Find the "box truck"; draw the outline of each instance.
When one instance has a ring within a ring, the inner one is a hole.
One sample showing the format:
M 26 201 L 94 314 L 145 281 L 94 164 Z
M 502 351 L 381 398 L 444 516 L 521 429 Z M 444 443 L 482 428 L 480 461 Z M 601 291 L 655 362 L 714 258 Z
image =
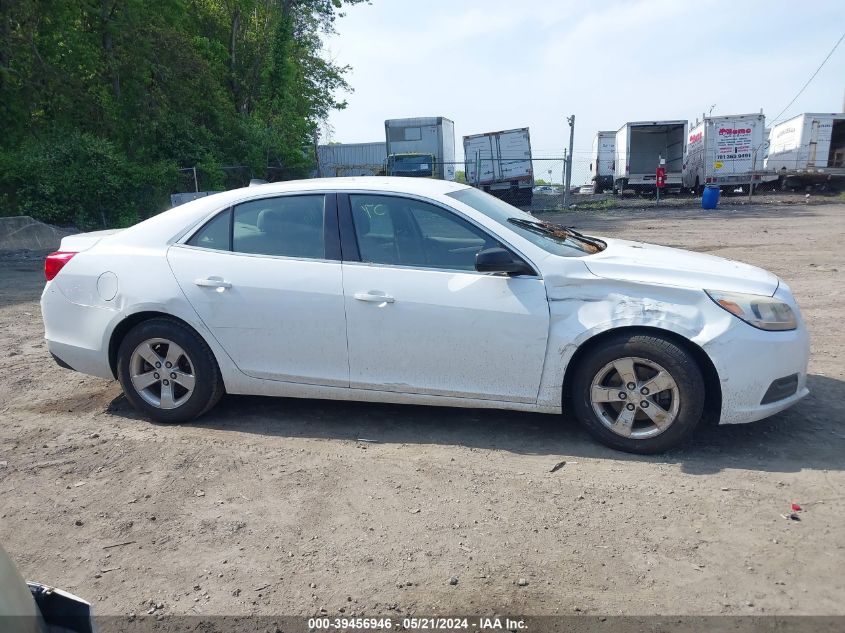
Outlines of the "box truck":
M 424 177 L 455 181 L 455 152 L 454 123 L 446 117 L 419 117 L 415 118 L 391 119 L 385 121 L 386 153 L 386 174 L 391 176 Z
M 384 165 L 387 157 L 386 144 L 382 142 L 335 144 L 317 145 L 317 177 L 352 176 L 375 176 L 384 174 Z
M 845 182 L 845 113 L 803 113 L 776 125 L 772 125 L 768 158 L 766 160 L 766 169 L 779 178 L 781 187 L 785 189 L 793 189 L 811 186 L 819 186 L 823 188 L 841 188 Z
M 593 192 L 598 193 L 613 189 L 614 181 L 616 131 L 598 131 L 594 139 L 592 150 L 592 157 L 590 165 L 590 180 L 593 185 Z
M 706 117 L 695 123 L 688 134 L 686 154 L 683 166 L 683 186 L 700 194 L 706 184 L 714 184 L 727 191 L 742 187 L 746 192 L 751 182 L 757 185 L 774 178 L 764 174 L 764 164 L 766 137 L 765 117 L 762 113 L 752 114 Z
M 532 200 L 534 179 L 529 128 L 525 127 L 516 129 L 463 136 L 466 179 L 468 183 L 513 204 L 522 205 L 530 205 Z
M 628 122 L 616 132 L 615 153 L 614 190 L 620 192 L 626 189 L 632 189 L 639 192 L 650 192 L 656 190 L 656 168 L 664 161 L 666 189 L 678 191 L 682 188 L 682 170 L 684 151 L 688 122 L 684 120 L 666 120 L 660 121 Z

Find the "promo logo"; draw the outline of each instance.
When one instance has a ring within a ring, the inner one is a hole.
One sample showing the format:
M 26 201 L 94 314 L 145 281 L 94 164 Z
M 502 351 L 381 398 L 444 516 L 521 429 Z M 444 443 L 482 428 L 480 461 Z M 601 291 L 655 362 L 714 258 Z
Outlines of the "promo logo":
M 752 130 L 749 128 L 719 128 L 719 135 L 729 135 L 746 134 L 750 134 Z
M 689 143 L 694 143 L 702 140 L 703 136 L 703 132 L 700 132 L 690 135 L 689 139 Z M 721 130 L 720 133 L 721 135 Z

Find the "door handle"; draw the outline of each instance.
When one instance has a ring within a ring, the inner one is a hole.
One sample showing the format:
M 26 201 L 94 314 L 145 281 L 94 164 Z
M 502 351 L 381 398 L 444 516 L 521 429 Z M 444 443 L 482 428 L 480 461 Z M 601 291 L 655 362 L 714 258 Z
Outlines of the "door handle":
M 204 279 L 196 279 L 194 283 L 198 286 L 201 287 L 215 288 L 219 290 L 227 289 L 232 287 L 232 284 L 219 277 L 209 277 Z
M 367 302 L 380 303 L 394 303 L 395 301 L 394 297 L 384 294 L 380 294 L 372 291 L 370 292 L 357 292 L 353 295 L 356 300 Z

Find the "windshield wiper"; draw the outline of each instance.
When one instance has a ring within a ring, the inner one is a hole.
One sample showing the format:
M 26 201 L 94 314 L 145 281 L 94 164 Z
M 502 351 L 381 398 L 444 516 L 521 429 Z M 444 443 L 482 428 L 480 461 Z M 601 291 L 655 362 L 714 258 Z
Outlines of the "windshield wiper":
M 572 238 L 590 246 L 594 252 L 598 252 L 604 248 L 604 244 L 597 240 L 585 236 L 572 228 L 553 224 L 547 222 L 537 221 L 511 217 L 508 222 L 540 234 L 562 239 Z

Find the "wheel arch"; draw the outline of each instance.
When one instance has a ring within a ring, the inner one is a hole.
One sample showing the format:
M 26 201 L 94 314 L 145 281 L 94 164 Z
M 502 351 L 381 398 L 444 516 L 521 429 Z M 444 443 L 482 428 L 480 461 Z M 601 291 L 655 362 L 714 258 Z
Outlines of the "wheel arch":
M 189 323 L 183 319 L 169 313 L 153 310 L 145 310 L 128 315 L 115 326 L 110 336 L 108 350 L 108 359 L 110 368 L 114 377 L 117 378 L 117 359 L 118 351 L 123 340 L 128 333 L 135 327 L 143 322 L 157 318 L 162 318 L 177 322 L 193 332 L 208 345 L 206 338 Z
M 718 423 L 721 411 L 722 401 L 721 385 L 718 373 L 712 361 L 704 349 L 686 337 L 676 332 L 658 327 L 634 325 L 613 328 L 599 332 L 581 343 L 575 351 L 566 366 L 562 386 L 562 396 L 565 404 L 571 397 L 570 390 L 576 370 L 581 361 L 591 350 L 600 345 L 606 340 L 623 333 L 630 336 L 637 335 L 649 335 L 662 337 L 671 341 L 689 353 L 695 360 L 704 378 L 705 386 L 705 398 L 704 423 Z

